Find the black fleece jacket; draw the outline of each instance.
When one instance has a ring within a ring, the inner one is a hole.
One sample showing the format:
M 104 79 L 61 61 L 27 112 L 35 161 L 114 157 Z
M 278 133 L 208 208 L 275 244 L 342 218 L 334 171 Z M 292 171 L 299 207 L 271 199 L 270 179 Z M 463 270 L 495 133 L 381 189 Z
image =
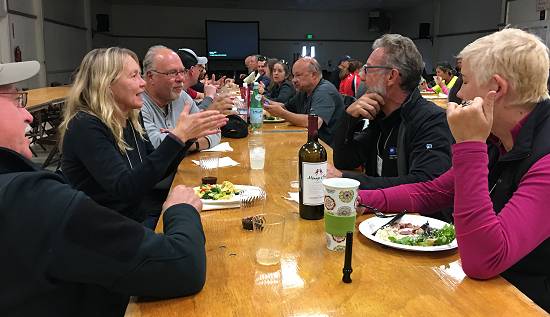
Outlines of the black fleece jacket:
M 41 170 L 17 153 L 0 146 L 0 239 L 5 256 L 0 265 L 0 311 L 2 316 L 123 316 L 130 296 L 141 296 L 168 298 L 189 295 L 200 291 L 204 285 L 206 269 L 205 240 L 199 214 L 192 206 L 185 204 L 174 205 L 164 212 L 164 235 L 157 234 L 138 223 L 98 204 L 83 193 L 73 189 L 59 175 Z
M 391 120 L 390 126 L 379 121 L 384 120 L 383 116 L 379 116 L 363 131 L 359 132 L 358 124 L 363 125 L 363 121 L 357 118 L 353 118 L 346 113 L 335 135 L 333 150 L 334 163 L 336 168 L 346 170 L 352 170 L 360 167 L 364 168 L 365 173 L 351 172 L 344 172 L 342 177 L 353 178 L 359 180 L 361 189 L 372 189 L 385 188 L 407 183 L 413 183 L 431 180 L 439 176 L 451 167 L 451 145 L 454 140 L 447 124 L 445 111 L 436 105 L 424 99 L 416 88 L 401 106 L 398 114 L 400 118 Z M 384 160 L 384 168 L 381 176 L 377 176 L 377 156 L 379 152 Z M 395 128 L 393 132 L 384 134 L 381 127 L 388 129 Z

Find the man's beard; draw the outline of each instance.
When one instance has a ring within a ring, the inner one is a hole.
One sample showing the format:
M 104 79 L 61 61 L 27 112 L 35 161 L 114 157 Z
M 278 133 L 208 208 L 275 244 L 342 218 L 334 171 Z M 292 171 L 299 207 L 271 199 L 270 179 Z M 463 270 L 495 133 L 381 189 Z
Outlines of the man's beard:
M 385 86 L 379 85 L 378 84 L 376 85 L 368 86 L 367 91 L 367 93 L 375 93 L 379 95 L 383 98 L 385 99 L 386 98 L 387 90 Z

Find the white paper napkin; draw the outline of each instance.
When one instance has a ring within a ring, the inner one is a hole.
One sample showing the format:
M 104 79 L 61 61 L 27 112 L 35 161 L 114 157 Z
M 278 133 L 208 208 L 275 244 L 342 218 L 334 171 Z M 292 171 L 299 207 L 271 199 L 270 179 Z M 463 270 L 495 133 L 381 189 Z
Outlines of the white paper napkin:
M 220 167 L 236 166 L 240 164 L 229 157 L 223 157 L 219 159 L 219 167 Z M 192 160 L 192 162 L 199 166 L 200 166 L 200 162 L 197 160 Z
M 237 202 L 229 204 L 228 203 L 224 204 L 207 203 L 203 203 L 203 207 L 202 211 L 216 210 L 223 209 L 236 208 L 240 208 L 240 202 L 237 201 Z
M 232 152 L 233 150 L 233 149 L 229 144 L 229 142 L 223 142 L 209 149 L 203 150 L 201 151 L 204 152 Z
M 299 203 L 299 192 L 288 192 L 289 197 L 283 197 L 286 199 L 290 201 L 295 201 L 293 202 Z

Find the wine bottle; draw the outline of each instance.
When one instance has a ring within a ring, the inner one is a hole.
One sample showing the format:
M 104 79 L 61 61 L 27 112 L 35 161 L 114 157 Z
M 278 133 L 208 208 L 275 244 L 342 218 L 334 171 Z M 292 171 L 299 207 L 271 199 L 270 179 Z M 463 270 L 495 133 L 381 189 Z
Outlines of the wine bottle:
M 250 100 L 250 123 L 253 131 L 261 130 L 263 123 L 263 107 L 261 101 L 262 96 L 258 93 L 258 83 L 254 81 L 253 88 L 254 86 L 252 96 Z
M 299 188 L 299 213 L 301 218 L 311 220 L 322 219 L 324 214 L 324 191 L 322 181 L 326 178 L 327 172 L 327 154 L 326 150 L 318 141 L 318 116 L 314 114 L 308 115 L 308 141 L 303 145 L 299 151 L 299 177 L 300 181 Z

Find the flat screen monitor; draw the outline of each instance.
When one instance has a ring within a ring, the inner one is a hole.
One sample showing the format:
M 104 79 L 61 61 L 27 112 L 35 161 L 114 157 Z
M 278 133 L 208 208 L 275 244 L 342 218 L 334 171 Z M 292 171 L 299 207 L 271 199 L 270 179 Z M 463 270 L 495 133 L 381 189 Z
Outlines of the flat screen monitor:
M 215 60 L 241 60 L 250 55 L 259 54 L 259 21 L 226 21 L 206 20 L 206 28 L 207 58 Z

